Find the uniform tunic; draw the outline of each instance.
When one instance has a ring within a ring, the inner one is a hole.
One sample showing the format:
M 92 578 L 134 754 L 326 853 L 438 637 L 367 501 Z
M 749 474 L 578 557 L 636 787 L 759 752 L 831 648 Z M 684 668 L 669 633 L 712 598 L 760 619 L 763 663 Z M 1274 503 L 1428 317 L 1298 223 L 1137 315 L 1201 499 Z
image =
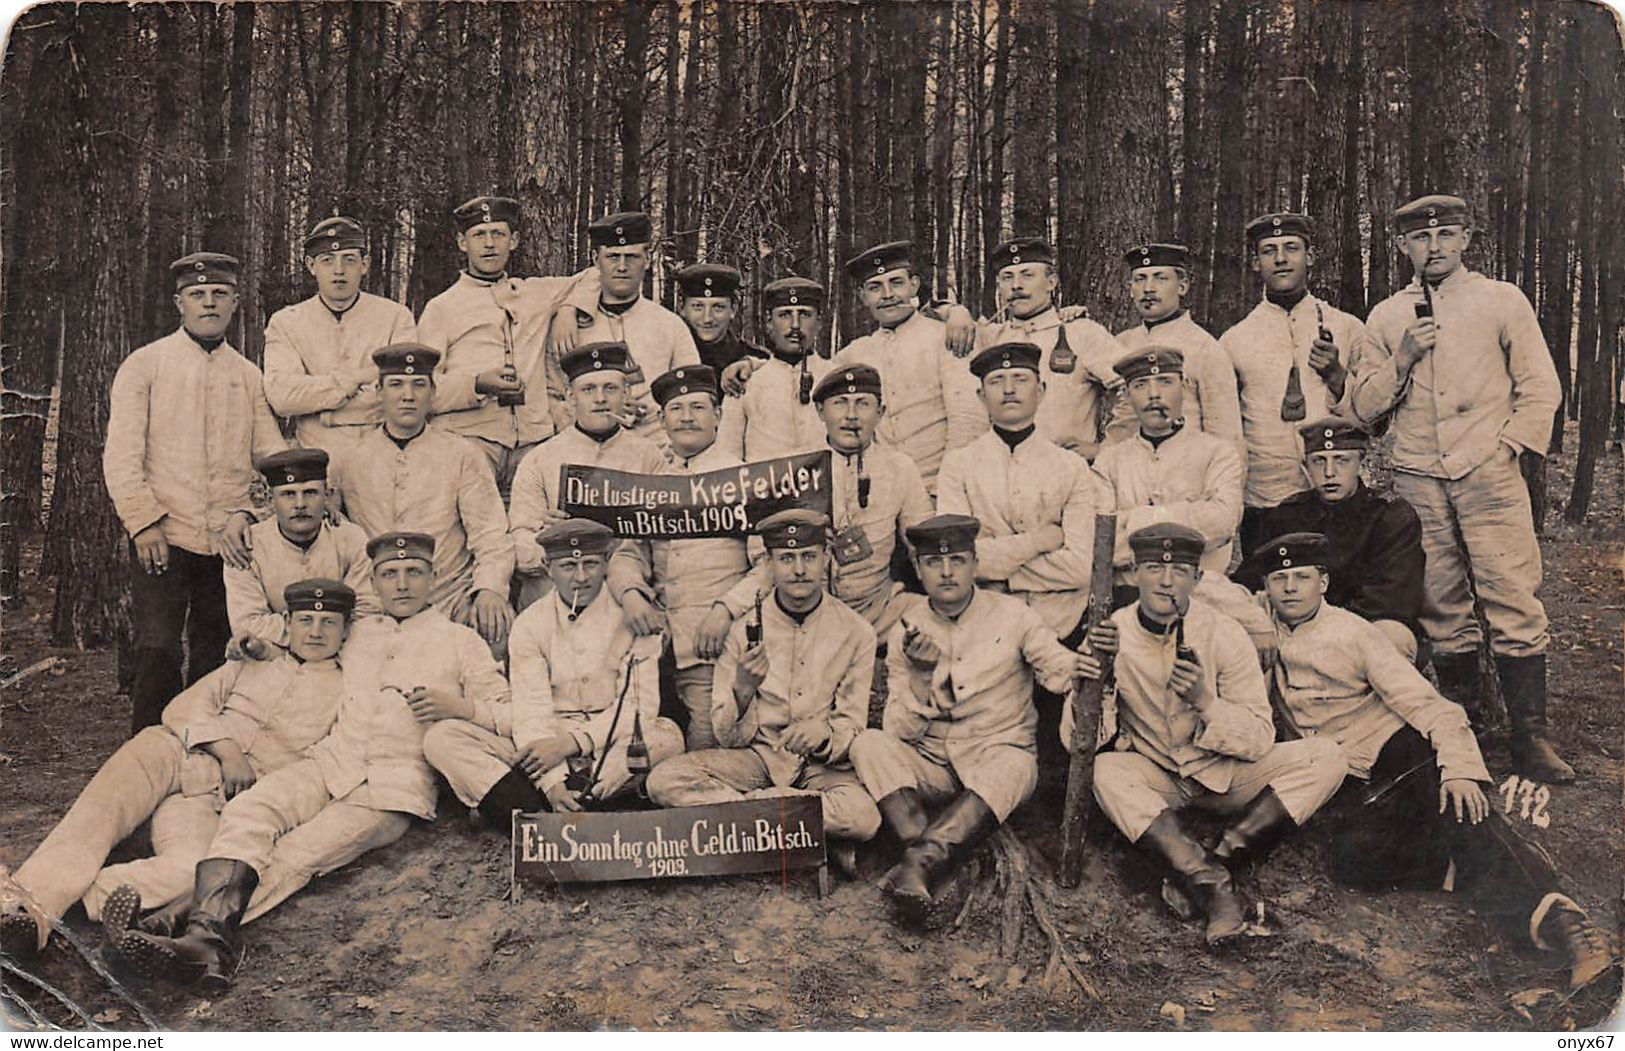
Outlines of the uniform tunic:
M 619 341 L 627 345 L 636 370 L 629 378 L 627 409 L 640 411 L 641 417 L 635 429 L 638 435 L 663 446 L 665 439 L 660 424 L 660 412 L 649 390 L 649 383 L 676 367 L 700 364 L 700 357 L 689 329 L 682 318 L 656 303 L 640 297 L 623 313 L 612 313 L 597 305 L 587 312 L 577 301 L 578 319 L 577 345 L 603 341 Z M 566 404 L 565 419 L 573 422 L 573 413 Z
M 1266 299 L 1219 338 L 1236 375 L 1246 455 L 1245 506 L 1271 507 L 1304 488 L 1302 440 L 1298 430 L 1303 421 L 1284 421 L 1280 413 L 1292 365 L 1297 364 L 1307 420 L 1338 414 L 1346 405 L 1354 371 L 1365 355 L 1368 341 L 1363 324 L 1357 319 L 1308 294 L 1289 311 Z M 1333 335 L 1341 364 L 1349 374 L 1342 397 L 1333 397 L 1320 374 L 1308 362 L 1322 320 Z
M 965 362 L 953 356 L 945 346 L 945 325 L 916 312 L 895 328 L 880 328 L 847 344 L 832 358 L 832 370 L 848 365 L 870 365 L 881 374 L 885 411 L 876 436 L 911 457 L 930 494 L 935 492 L 937 476 L 945 452 L 967 444 L 987 428 L 987 416 L 977 396 L 977 385 Z
M 318 295 L 275 312 L 266 328 L 264 355 L 266 396 L 275 412 L 295 420 L 295 437 L 302 448 L 321 448 L 333 456 L 361 438 L 368 428 L 383 422 L 376 383 L 355 392 L 339 375 L 372 368 L 371 352 L 393 343 L 415 340 L 413 317 L 405 305 L 362 291 L 354 303 L 336 317 Z
M 1094 792 L 1104 811 L 1130 841 L 1137 841 L 1161 812 L 1193 804 L 1231 814 L 1242 809 L 1268 787 L 1299 826 L 1335 793 L 1348 770 L 1336 742 L 1316 736 L 1277 745 L 1265 683 L 1253 648 L 1241 626 L 1194 598 L 1184 619 L 1184 642 L 1195 651 L 1206 693 L 1206 711 L 1199 711 L 1168 687 L 1178 646 L 1175 632 L 1150 632 L 1140 621 L 1138 601 L 1110 616 L 1118 630 L 1119 646 L 1114 663 L 1116 682 L 1115 704 L 1103 711 L 1102 736 L 1114 744 L 1096 757 Z M 1061 725 L 1062 742 L 1070 742 L 1073 715 L 1069 704 Z
M 1094 321 L 1083 317 L 1064 324 L 1068 345 L 1077 359 L 1072 373 L 1056 373 L 1053 368 L 1053 351 L 1063 326 L 1058 312 L 1053 306 L 1028 319 L 1011 318 L 999 323 L 986 323 L 978 330 L 977 345 L 979 349 L 1011 341 L 1030 342 L 1042 350 L 1040 375 L 1047 388 L 1035 420 L 1039 434 L 1061 447 L 1092 458 L 1101 440 L 1101 412 L 1104 387 L 1118 381 L 1113 365 L 1124 352 L 1108 330 Z
M 1276 618 L 1279 660 L 1275 681 L 1298 729 L 1306 735 L 1331 736 L 1343 749 L 1350 772 L 1361 778 L 1369 778 L 1376 758 L 1389 738 L 1406 724 L 1414 728 L 1429 740 L 1437 754 L 1441 779 L 1490 780 L 1466 714 L 1460 706 L 1444 699 L 1380 632 L 1356 614 L 1324 602 L 1314 616 L 1293 628 Z
M 1245 450 L 1236 375 L 1228 355 L 1215 338 L 1183 311 L 1176 317 L 1149 327 L 1143 323 L 1116 335 L 1124 353 L 1150 345 L 1165 346 L 1180 350 L 1183 356 L 1184 417 L 1187 425 L 1230 442 L 1244 461 Z M 1132 407 L 1126 394 L 1120 394 L 1112 410 L 1106 440 L 1108 444 L 1126 440 L 1137 432 L 1138 427 Z
M 507 519 L 491 473 L 480 453 L 469 441 L 440 431 L 433 421 L 401 449 L 381 425 L 330 465 L 329 484 L 342 496 L 346 513 L 370 537 L 393 531 L 423 532 L 436 538 L 431 604 L 453 619 L 466 619 L 476 590 L 487 590 L 506 598 L 514 566 L 513 545 L 506 531 Z
M 769 354 L 766 349 L 744 341 L 731 330 L 724 333 L 721 338 L 710 342 L 702 341 L 690 328 L 690 335 L 694 340 L 701 363 L 715 370 L 719 376 L 730 365 L 746 357 L 768 358 Z
M 873 443 L 861 453 L 862 473 L 858 472 L 860 456 L 831 452 L 832 522 L 836 536 L 853 527 L 861 530 L 870 553 L 843 564 L 834 556 L 830 560 L 828 591 L 869 621 L 878 634 L 888 631 L 905 604 L 900 599 L 902 584 L 891 577 L 891 565 L 899 537 L 909 527 L 933 515 L 932 505 L 916 465 L 905 455 L 891 446 Z M 867 502 L 860 503 L 860 478 L 868 477 Z
M 1012 449 L 992 430 L 945 457 L 939 481 L 937 511 L 972 515 L 983 523 L 976 541 L 978 579 L 1006 589 L 1034 609 L 1059 637 L 1072 633 L 1088 601 L 1095 513 L 1099 504 L 1097 485 L 1086 462 L 1035 433 Z M 1066 541 L 1058 550 L 1042 551 L 1035 541 L 1036 531 L 1045 526 L 1060 526 Z
M 233 511 L 252 512 L 250 488 L 255 476 L 254 461 L 286 447 L 264 394 L 261 371 L 226 342 L 207 352 L 182 329 L 134 351 L 118 368 L 111 390 L 107 434 L 103 455 L 104 479 L 121 522 L 131 537 L 157 522 L 168 544 L 205 556 L 218 554 L 218 539 Z
M 463 271 L 452 285 L 427 303 L 418 322 L 418 340 L 444 354 L 437 368 L 434 407 L 437 425 L 448 433 L 479 438 L 510 449 L 546 439 L 565 423 L 563 377 L 546 353 L 546 342 L 553 315 L 580 286 L 589 286 L 596 293 L 597 270 L 588 270 L 570 277 L 501 278 L 495 282 L 482 281 Z M 477 393 L 474 382 L 479 373 L 503 368 L 510 348 L 514 367 L 525 388 L 525 404 L 506 408 L 498 403 L 497 395 Z
M 888 692 L 881 730 L 866 730 L 854 748 L 854 764 L 874 798 L 880 799 L 903 787 L 929 787 L 935 767 L 977 794 L 1002 821 L 1033 791 L 1037 780 L 1036 736 L 1038 716 L 1032 700 L 1034 679 L 1053 692 L 1063 693 L 1070 687 L 1076 660 L 1038 614 L 1014 597 L 979 588 L 956 619 L 945 618 L 924 602 L 891 629 L 886 660 Z M 939 648 L 942 656 L 934 666 L 924 670 L 906 655 L 904 640 L 910 625 Z M 943 798 L 958 788 L 950 782 L 931 794 Z M 918 759 L 929 765 L 911 772 Z
M 363 616 L 382 612 L 372 584 L 372 564 L 366 553 L 367 534 L 353 522 L 323 523 L 308 548 L 294 544 L 283 535 L 274 517 L 250 527 L 251 567 L 239 570 L 227 564 L 223 572 L 227 605 L 233 636 L 246 632 L 284 648 L 288 645 L 285 590 L 288 585 L 307 579 L 322 578 L 342 581 L 356 592 L 355 616 Z
M 296 761 L 331 729 L 342 694 L 341 676 L 334 660 L 303 663 L 285 655 L 269 662 L 233 662 L 214 671 L 177 696 L 165 709 L 163 727 L 149 727 L 124 744 L 102 765 L 68 811 L 14 875 L 15 881 L 28 890 L 51 918 L 59 917 L 80 897 L 95 920 L 107 895 L 123 882 L 136 887 L 145 906 L 156 908 L 191 890 L 194 868 L 214 831 L 218 812 L 223 804 L 221 764 L 202 745 L 228 739 L 238 744 L 258 778 Z M 154 856 L 103 868 L 109 852 L 151 816 Z
M 1104 448 L 1093 467 L 1109 488 L 1117 511 L 1117 538 L 1114 559 L 1119 583 L 1128 583 L 1127 571 L 1134 561 L 1126 538 L 1137 529 L 1159 522 L 1174 522 L 1201 531 L 1206 541 L 1200 567 L 1206 572 L 1223 574 L 1231 559 L 1231 542 L 1242 513 L 1242 466 L 1231 444 L 1187 425 L 1155 446 L 1141 434 Z
M 823 448 L 826 440 L 826 429 L 815 404 L 800 402 L 801 365 L 775 356 L 757 365 L 741 397 L 725 399 L 718 442 L 731 450 L 744 462 L 753 462 Z M 831 368 L 830 361 L 809 352 L 807 369 L 815 386 Z
M 601 441 L 572 425 L 541 445 L 521 463 L 514 479 L 509 524 L 518 568 L 521 573 L 539 574 L 546 564 L 535 536 L 551 518 L 559 517 L 561 468 L 568 463 L 639 473 L 662 473 L 666 468 L 666 461 L 658 447 L 648 439 L 619 427 L 607 438 Z
M 1526 489 L 1514 453 L 1525 449 L 1544 454 L 1560 393 L 1556 372 L 1533 309 L 1517 287 L 1460 267 L 1432 291 L 1439 340 L 1401 384 L 1394 358 L 1424 293 L 1416 280 L 1373 309 L 1367 325 L 1373 344 L 1370 363 L 1354 380 L 1352 403 L 1358 418 L 1370 424 L 1392 411 L 1395 493 L 1415 508 L 1422 524 L 1427 596 L 1422 623 L 1440 653 L 1467 653 L 1477 647 L 1481 633 L 1472 609 L 1475 591 L 1490 625 L 1493 652 L 1518 658 L 1543 653 L 1549 642 L 1547 617 L 1536 593 L 1543 571 Z
M 1314 490 L 1302 492 L 1263 512 L 1260 535 L 1267 539 L 1291 532 L 1318 532 L 1328 536 L 1330 583 L 1325 602 L 1349 610 L 1370 621 L 1391 620 L 1402 623 L 1420 636 L 1420 617 L 1424 599 L 1425 560 L 1421 540 L 1421 525 L 1415 511 L 1402 500 L 1379 497 L 1362 483 L 1353 494 L 1341 501 L 1329 504 Z M 1255 589 L 1262 586 L 1262 581 L 1252 580 L 1245 582 Z

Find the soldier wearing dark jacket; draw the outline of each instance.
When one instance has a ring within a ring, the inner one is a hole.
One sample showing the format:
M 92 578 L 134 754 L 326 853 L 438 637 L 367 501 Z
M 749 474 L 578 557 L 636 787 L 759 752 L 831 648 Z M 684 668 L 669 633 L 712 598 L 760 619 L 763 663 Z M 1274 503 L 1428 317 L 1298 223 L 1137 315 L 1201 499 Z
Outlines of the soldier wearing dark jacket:
M 1361 481 L 1360 470 L 1370 435 L 1355 423 L 1330 417 L 1300 428 L 1305 452 L 1305 469 L 1312 487 L 1260 512 L 1259 537 L 1265 538 L 1300 532 L 1322 533 L 1330 540 L 1330 580 L 1327 601 L 1373 622 L 1408 659 L 1415 660 L 1422 632 L 1420 618 L 1424 594 L 1425 557 L 1421 544 L 1421 526 L 1417 514 L 1403 499 L 1380 497 Z M 1262 587 L 1262 580 L 1252 578 L 1245 565 L 1235 573 L 1239 582 L 1256 591 Z

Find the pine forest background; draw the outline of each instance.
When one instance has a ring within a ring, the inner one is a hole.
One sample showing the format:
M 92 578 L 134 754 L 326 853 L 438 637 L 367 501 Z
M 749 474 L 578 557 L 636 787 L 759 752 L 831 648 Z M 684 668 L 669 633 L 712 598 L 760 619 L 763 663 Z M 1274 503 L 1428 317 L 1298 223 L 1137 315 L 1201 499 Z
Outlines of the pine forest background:
M 1421 192 L 1456 192 L 1470 201 L 1478 225 L 1469 264 L 1520 286 L 1536 305 L 1568 396 L 1552 433 L 1578 418 L 1578 462 L 1571 493 L 1552 495 L 1575 522 L 1587 513 L 1618 386 L 1622 308 L 1621 36 L 1611 9 L 1581 0 L 1047 0 L 825 3 L 641 0 L 527 3 L 49 3 L 24 11 L 11 26 L 0 83 L 3 394 L 0 599 L 15 601 L 22 545 L 44 532 L 43 578 L 56 577 L 53 633 L 59 644 L 89 646 L 121 639 L 127 542 L 100 479 L 110 381 L 123 357 L 176 325 L 164 266 L 188 250 L 235 253 L 246 269 L 233 343 L 257 362 L 269 314 L 312 293 L 299 242 L 313 220 L 339 211 L 365 221 L 374 242 L 369 289 L 418 309 L 457 272 L 450 208 L 478 192 L 519 196 L 526 216 L 517 273 L 567 273 L 586 264 L 585 222 L 610 210 L 649 209 L 662 236 L 648 292 L 669 303 L 671 270 L 698 259 L 731 263 L 746 272 L 749 290 L 791 272 L 821 281 L 836 294 L 828 338 L 838 345 L 864 329 L 838 263 L 873 241 L 910 237 L 934 292 L 989 310 L 984 251 L 1012 233 L 1049 235 L 1060 252 L 1063 296 L 1115 330 L 1132 321 L 1118 256 L 1138 239 L 1177 239 L 1195 250 L 1194 317 L 1216 334 L 1242 317 L 1259 295 L 1242 250 L 1247 218 L 1270 209 L 1307 210 L 1319 225 L 1316 292 L 1359 316 L 1410 278 L 1391 241 L 1391 209 Z

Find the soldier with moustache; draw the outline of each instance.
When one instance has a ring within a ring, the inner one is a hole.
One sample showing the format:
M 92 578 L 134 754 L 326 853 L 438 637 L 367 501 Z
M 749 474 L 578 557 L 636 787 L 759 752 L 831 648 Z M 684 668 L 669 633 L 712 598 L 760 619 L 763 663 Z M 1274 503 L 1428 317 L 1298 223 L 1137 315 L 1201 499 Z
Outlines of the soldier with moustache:
M 317 293 L 307 300 L 282 308 L 272 315 L 265 332 L 264 363 L 266 396 L 273 410 L 292 419 L 298 444 L 335 455 L 359 441 L 381 419 L 376 372 L 370 354 L 380 347 L 416 339 L 412 314 L 403 304 L 361 290 L 372 264 L 365 230 L 356 220 L 336 215 L 316 223 L 304 240 L 304 266 L 316 281 Z
M 1513 731 L 1513 763 L 1522 775 L 1540 781 L 1569 782 L 1575 774 L 1550 741 L 1547 713 L 1548 619 L 1537 593 L 1543 568 L 1521 461 L 1544 457 L 1560 395 L 1557 374 L 1534 311 L 1517 286 L 1489 279 L 1462 264 L 1472 237 L 1466 202 L 1454 196 L 1430 195 L 1405 204 L 1394 213 L 1398 245 L 1416 271 L 1411 283 L 1374 308 L 1366 324 L 1373 346 L 1355 381 L 1351 405 L 1362 423 L 1392 420 L 1395 494 L 1414 508 L 1421 522 L 1426 568 L 1422 623 L 1433 645 L 1433 662 L 1446 696 L 1476 712 L 1477 653 L 1482 633 L 1473 607 L 1482 604 L 1496 666 Z
M 259 469 L 270 492 L 272 517 L 249 528 L 250 564 L 246 569 L 224 568 L 224 583 L 234 651 L 260 643 L 286 650 L 288 643 L 286 589 L 297 581 L 320 578 L 343 581 L 353 594 L 355 614 L 365 616 L 380 612 L 371 583 L 371 564 L 365 553 L 366 533 L 353 522 L 332 519 L 327 511 L 329 455 L 320 448 L 300 448 L 277 453 L 260 461 Z
M 568 423 L 562 411 L 563 384 L 553 367 L 550 338 L 566 347 L 575 341 L 575 312 L 567 298 L 591 300 L 597 293 L 597 274 L 590 270 L 568 277 L 513 278 L 507 271 L 514 251 L 520 246 L 520 202 L 506 197 L 480 196 L 467 201 L 453 210 L 457 247 L 466 262 L 455 283 L 427 303 L 418 322 L 418 339 L 440 353 L 433 407 L 437 428 L 468 439 L 486 456 L 506 507 L 516 467 L 537 445 Z
M 989 256 L 988 267 L 1002 307 L 992 322 L 984 323 L 978 331 L 977 344 L 984 348 L 1006 343 L 1029 343 L 1041 349 L 1040 376 L 1047 393 L 1035 418 L 1039 435 L 1092 461 L 1100 445 L 1105 395 L 1121 388 L 1121 380 L 1112 368 L 1122 351 L 1107 329 L 1084 316 L 1065 320 L 1055 301 L 1059 282 L 1053 248 L 1040 237 L 1017 237 L 998 246 Z
M 440 353 L 422 344 L 408 343 L 381 348 L 372 355 L 379 374 L 382 423 L 329 466 L 329 483 L 342 502 L 344 513 L 371 536 L 403 530 L 426 533 L 435 539 L 431 603 L 451 621 L 473 627 L 499 653 L 514 615 L 507 599 L 515 559 L 501 499 L 488 464 L 475 445 L 429 421 Z
M 1083 674 L 1098 679 L 1102 655 L 1112 655 L 1116 684 L 1115 703 L 1102 720 L 1102 738 L 1111 744 L 1094 758 L 1093 792 L 1104 813 L 1124 836 L 1165 864 L 1206 919 L 1206 941 L 1214 946 L 1240 936 L 1245 930 L 1244 912 L 1226 867 L 1258 854 L 1272 841 L 1296 831 L 1337 791 L 1347 769 L 1340 747 L 1327 737 L 1313 737 L 1277 744 L 1265 681 L 1243 628 L 1195 595 L 1207 549 L 1203 534 L 1181 524 L 1159 523 L 1136 530 L 1130 537 L 1138 599 L 1089 631 Z M 1210 851 L 1181 827 L 1179 811 L 1193 807 L 1237 817 Z M 1062 740 L 1071 746 L 1071 707 L 1061 727 Z
M 610 557 L 618 542 L 609 528 L 585 519 L 567 519 L 548 526 L 538 536 L 554 586 L 548 595 L 526 608 L 515 623 L 509 658 L 512 697 L 511 730 L 496 729 L 462 718 L 443 719 L 425 731 L 424 754 L 447 778 L 461 801 L 479 814 L 486 827 L 508 835 L 512 812 L 576 811 L 638 792 L 643 786 L 629 768 L 628 749 L 635 737 L 643 742 L 651 766 L 683 752 L 683 734 L 673 722 L 659 716 L 658 661 L 662 640 L 659 635 L 635 636 L 620 605 L 604 585 Z M 586 793 L 566 782 L 573 762 L 584 765 L 592 772 Z
M 948 326 L 921 313 L 917 306 L 921 282 L 912 259 L 913 246 L 904 240 L 876 245 L 845 263 L 845 270 L 877 328 L 868 335 L 854 339 L 833 356 L 832 367 L 868 365 L 881 374 L 887 412 L 879 430 L 880 440 L 901 450 L 914 461 L 929 492 L 935 494 L 937 477 L 945 453 L 967 444 L 986 428 L 986 417 L 976 399 L 975 384 L 961 360 L 950 350 Z
M 649 216 L 639 211 L 610 214 L 589 224 L 588 232 L 599 280 L 599 298 L 590 308 L 576 302 L 576 344 L 615 342 L 626 346 L 631 363 L 627 373 L 626 424 L 635 434 L 658 442 L 662 439 L 656 407 L 648 389 L 648 381 L 676 367 L 700 364 L 700 357 L 689 328 L 681 317 L 642 296 L 643 283 L 649 265 L 652 225 Z
M 882 888 L 907 918 L 928 912 L 946 877 L 1034 791 L 1038 781 L 1037 745 L 1038 715 L 1033 704 L 1034 679 L 1056 693 L 1067 691 L 1079 671 L 1079 655 L 1061 645 L 1040 616 L 1017 598 L 976 586 L 980 523 L 972 516 L 940 513 L 909 528 L 908 539 L 928 599 L 904 614 L 889 632 L 886 660 L 887 694 L 881 729 L 865 729 L 852 744 L 852 762 L 903 849 L 901 860 L 882 878 Z M 942 805 L 933 819 L 926 809 Z
M 633 363 L 626 345 L 620 343 L 584 343 L 565 355 L 560 364 L 571 402 L 571 425 L 541 445 L 516 474 L 508 522 L 521 578 L 520 606 L 521 610 L 547 593 L 550 583 L 542 550 L 535 538 L 543 528 L 566 517 L 560 509 L 561 468 L 571 464 L 650 474 L 664 471 L 667 461 L 657 445 L 624 424 Z
M 1330 418 L 1313 422 L 1300 431 L 1305 471 L 1312 486 L 1259 513 L 1255 528 L 1267 538 L 1290 533 L 1315 533 L 1327 536 L 1328 602 L 1365 618 L 1409 660 L 1416 661 L 1423 636 L 1420 618 L 1424 600 L 1425 564 L 1420 522 L 1414 510 L 1401 499 L 1379 496 L 1362 481 L 1361 469 L 1371 437 L 1360 425 L 1345 419 Z M 1252 569 L 1252 560 L 1237 569 L 1235 579 L 1252 590 L 1261 590 L 1264 582 Z
M 733 621 L 750 608 L 759 587 L 766 587 L 765 572 L 753 572 L 744 538 L 716 537 L 673 540 L 628 539 L 609 562 L 609 588 L 634 634 L 641 638 L 669 634 L 675 669 L 673 685 L 688 714 L 686 744 L 691 751 L 717 746 L 711 718 L 714 667 Z M 725 408 L 715 372 L 708 365 L 681 367 L 656 378 L 650 388 L 660 408 L 668 443 L 667 462 L 660 473 L 691 475 L 738 466 L 741 461 L 717 441 L 720 420 L 733 406 Z
M 1276 532 L 1256 527 L 1266 510 L 1303 490 L 1303 449 L 1298 432 L 1305 420 L 1340 414 L 1346 406 L 1350 373 L 1365 352 L 1367 340 L 1363 323 L 1311 294 L 1308 281 L 1314 263 L 1313 226 L 1309 217 L 1295 213 L 1274 213 L 1256 218 L 1245 227 L 1253 271 L 1261 276 L 1265 298 L 1245 317 L 1219 338 L 1235 372 L 1239 394 L 1247 469 L 1240 537 L 1244 551 Z
M 227 803 L 218 828 L 196 870 L 185 931 L 175 938 L 133 929 L 117 940 L 119 954 L 141 975 L 195 986 L 209 996 L 228 989 L 243 953 L 242 925 L 288 898 L 314 878 L 401 838 L 413 818 L 433 819 L 437 793 L 433 771 L 424 754 L 425 732 L 440 720 L 459 719 L 505 735 L 511 727 L 509 689 L 484 640 L 470 628 L 453 622 L 433 607 L 435 539 L 427 534 L 392 532 L 372 537 L 368 546 L 374 586 L 386 615 L 356 622 L 340 653 L 345 695 L 330 733 L 310 749 L 310 756 L 266 776 Z
M 765 548 L 774 591 L 755 612 L 732 625 L 715 670 L 711 716 L 718 747 L 685 753 L 654 768 L 647 783 L 650 797 L 660 806 L 685 806 L 802 794 L 816 795 L 821 802 L 826 834 L 845 845 L 832 844 L 838 864 L 850 871 L 853 865 L 851 842 L 872 839 L 881 819 L 848 759 L 848 750 L 866 720 L 875 662 L 876 636 L 863 617 L 828 596 L 822 585 L 827 573 L 827 519 L 819 513 L 795 508 L 769 516 L 756 526 Z
M 1155 243 L 1136 246 L 1125 252 L 1130 298 L 1142 322 L 1116 335 L 1123 348 L 1142 351 L 1154 346 L 1178 350 L 1183 357 L 1183 425 L 1230 442 L 1244 462 L 1246 454 L 1237 388 L 1237 378 L 1229 357 L 1215 338 L 1191 318 L 1184 301 L 1190 290 L 1190 249 L 1178 244 Z M 1106 442 L 1124 441 L 1136 433 L 1135 413 L 1128 399 L 1120 396 L 1112 411 Z
M 1579 990 L 1616 966 L 1606 935 L 1564 890 L 1562 878 L 1548 855 L 1511 825 L 1484 792 L 1491 780 L 1464 710 L 1445 698 L 1364 619 L 1329 602 L 1329 566 L 1336 554 L 1327 536 L 1299 531 L 1271 538 L 1248 560 L 1249 573 L 1262 578 L 1279 639 L 1279 662 L 1274 671 L 1286 734 L 1334 740 L 1342 749 L 1350 769 L 1340 794 L 1346 802 L 1329 816 L 1341 818 L 1331 840 L 1330 867 L 1338 881 L 1366 888 L 1401 886 L 1467 891 L 1479 911 L 1495 918 L 1507 931 L 1539 948 L 1559 948 L 1570 967 L 1569 990 Z
M 803 278 L 789 277 L 770 282 L 761 293 L 771 351 L 764 357 L 744 357 L 731 372 L 750 381 L 728 405 L 719 441 L 748 463 L 820 448 L 825 429 L 813 397 L 815 386 L 829 372 L 829 361 L 818 354 L 826 292 L 820 284 Z
M 226 332 L 238 303 L 238 261 L 228 255 L 204 252 L 177 259 L 169 267 L 180 324 L 176 331 L 135 351 L 119 365 L 111 390 L 102 463 L 104 480 L 116 512 L 130 538 L 131 611 L 135 632 L 131 690 L 131 734 L 159 722 L 165 704 L 182 688 L 183 655 L 186 662 L 186 684 L 193 684 L 222 663 L 230 634 L 222 569 L 250 566 L 249 528 L 256 522 L 250 490 L 256 460 L 286 447 L 265 397 L 261 371 L 227 342 Z

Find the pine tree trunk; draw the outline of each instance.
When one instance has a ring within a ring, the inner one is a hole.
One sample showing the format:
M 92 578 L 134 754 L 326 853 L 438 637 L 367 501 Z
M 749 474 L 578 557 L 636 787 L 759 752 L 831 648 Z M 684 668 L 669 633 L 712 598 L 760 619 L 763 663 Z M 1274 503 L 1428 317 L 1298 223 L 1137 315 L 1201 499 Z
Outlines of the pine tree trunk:
M 1055 70 L 1053 50 L 1054 30 L 1053 0 L 1016 0 L 1014 30 L 1015 73 L 1011 96 L 1016 99 L 1019 117 L 1014 123 L 1012 145 L 1014 176 L 1013 233 L 1020 236 L 1050 236 L 1051 186 L 1054 175 L 1053 143 Z
M 565 180 L 571 143 L 568 132 L 567 79 L 567 54 L 553 43 L 568 37 L 572 8 L 561 4 L 528 3 L 516 6 L 515 46 L 507 58 L 519 73 L 514 84 L 516 106 L 521 114 L 516 147 L 518 164 L 512 179 L 521 202 L 522 226 L 528 267 L 535 274 L 565 274 L 578 266 L 572 251 L 573 202 Z

